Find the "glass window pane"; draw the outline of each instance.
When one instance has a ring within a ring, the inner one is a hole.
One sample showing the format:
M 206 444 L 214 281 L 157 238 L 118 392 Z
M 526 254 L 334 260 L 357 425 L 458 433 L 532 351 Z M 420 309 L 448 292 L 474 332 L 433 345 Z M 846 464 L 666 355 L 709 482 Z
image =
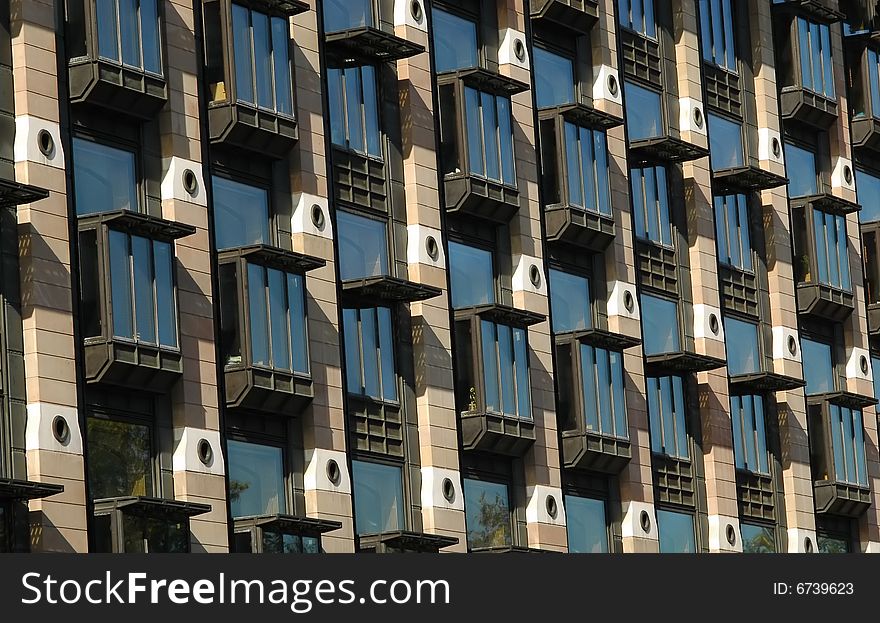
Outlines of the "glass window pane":
M 274 368 L 291 370 L 290 349 L 290 338 L 288 324 L 287 295 L 285 288 L 286 282 L 285 274 L 275 269 L 267 269 L 268 277 L 269 303 L 269 316 L 271 335 L 271 364 Z
M 152 438 L 150 426 L 99 418 L 89 416 L 87 420 L 87 440 L 89 452 L 88 470 L 89 474 L 90 493 L 93 499 L 133 496 L 153 496 Z
M 647 222 L 649 218 L 647 202 L 645 201 L 644 182 L 644 175 L 642 169 L 632 169 L 630 172 L 630 179 L 632 203 L 635 220 L 635 232 L 636 236 L 643 239 L 648 237 L 647 230 Z
M 464 492 L 468 549 L 504 546 L 512 545 L 511 528 L 511 513 L 509 501 L 508 487 L 503 484 L 465 478 L 463 482 Z
M 823 87 L 822 92 L 826 97 L 833 98 L 834 94 L 832 51 L 830 40 L 830 29 L 828 25 L 820 25 L 821 44 L 822 78 Z
M 622 353 L 610 351 L 610 358 L 613 399 L 614 425 L 614 435 L 621 438 L 629 438 L 626 412 L 625 389 L 625 383 L 623 361 L 623 357 Z
M 724 54 L 723 14 L 721 8 L 721 0 L 711 0 L 712 18 L 712 35 L 714 46 L 714 52 L 715 58 L 723 60 Z
M 467 129 L 467 134 L 469 169 L 472 174 L 485 175 L 486 170 L 483 158 L 483 152 L 482 123 L 479 92 L 469 87 L 465 87 L 465 113 Z
M 743 398 L 734 394 L 730 398 L 733 438 L 735 467 L 739 469 L 746 469 L 746 457 L 744 447 L 744 436 L 743 423 L 742 404 Z
M 659 204 L 659 227 L 661 236 L 659 242 L 667 246 L 673 246 L 672 235 L 672 223 L 669 211 L 669 204 L 667 180 L 665 167 L 655 167 L 657 195 Z
M 757 453 L 758 457 L 757 470 L 761 473 L 766 474 L 770 473 L 768 452 L 765 425 L 765 418 L 763 404 L 763 397 L 759 396 L 752 396 L 754 407 L 755 431 L 757 443 Z
M 744 162 L 742 134 L 742 128 L 740 124 L 715 114 L 707 114 L 710 141 L 710 148 L 712 169 L 716 171 L 735 168 L 743 166 Z
M 120 37 L 121 41 L 123 65 L 141 68 L 138 16 L 138 0 L 118 0 Z
M 714 50 L 713 43 L 712 19 L 715 15 L 711 11 L 710 4 L 710 0 L 699 0 L 700 29 L 702 53 L 704 60 L 717 63 L 717 56 Z
M 641 169 L 644 179 L 644 192 L 646 209 L 647 235 L 648 239 L 655 242 L 662 243 L 663 239 L 661 232 L 662 224 L 660 218 L 658 195 L 658 186 L 654 168 Z
M 743 553 L 775 553 L 777 550 L 775 532 L 774 527 L 742 523 L 740 526 L 743 545 Z
M 835 387 L 831 344 L 826 344 L 806 339 L 801 339 L 801 346 L 802 358 L 804 362 L 810 362 L 809 366 L 804 366 L 804 378 L 806 382 L 806 394 L 819 394 L 834 391 Z
M 116 0 L 96 0 L 97 29 L 98 43 L 98 53 L 100 57 L 112 60 L 119 61 L 119 50 L 117 28 L 117 15 Z
M 363 153 L 365 148 L 364 119 L 361 107 L 363 100 L 363 92 L 361 80 L 362 75 L 359 67 L 349 67 L 344 70 L 343 77 L 343 85 L 345 94 L 346 114 L 348 131 L 347 140 L 347 148 Z
M 855 437 L 853 426 L 852 410 L 845 408 L 840 408 L 842 428 L 844 457 L 846 468 L 846 476 L 845 481 L 855 483 L 857 479 L 853 441 Z
M 495 302 L 493 257 L 490 251 L 469 246 L 449 241 L 449 263 L 452 305 L 456 309 Z
M 759 372 L 762 368 L 760 360 L 760 350 L 758 338 L 758 328 L 756 324 L 729 317 L 724 317 L 725 341 L 727 348 L 728 372 L 731 376 Z
M 143 68 L 147 71 L 158 74 L 162 72 L 160 47 L 159 24 L 157 5 L 157 0 L 140 0 L 140 15 L 141 31 L 143 51 Z
M 608 535 L 605 512 L 605 504 L 604 500 L 565 495 L 565 505 L 568 541 L 568 548 L 570 553 L 607 553 L 609 550 Z
M 431 15 L 434 39 L 434 59 L 437 73 L 458 69 L 478 66 L 477 37 L 476 25 L 472 20 L 468 20 L 453 14 L 434 8 Z
M 286 504 L 282 448 L 233 440 L 227 440 L 228 451 L 230 502 L 232 517 L 239 517 L 282 514 L 287 512 Z
M 673 456 L 680 456 L 676 448 L 676 427 L 677 405 L 674 400 L 672 390 L 673 386 L 672 377 L 661 377 L 659 380 L 660 396 L 660 411 L 662 423 L 663 447 L 664 453 Z
M 836 245 L 837 262 L 839 273 L 838 281 L 836 285 L 845 290 L 850 290 L 851 286 L 849 266 L 848 243 L 846 228 L 846 217 L 839 215 L 834 217 L 836 232 Z
M 254 104 L 253 68 L 251 41 L 249 23 L 249 10 L 241 5 L 232 4 L 233 42 L 236 87 L 237 99 L 242 102 Z
M 340 257 L 340 272 L 342 281 L 388 274 L 388 254 L 386 225 L 384 221 L 370 218 L 343 211 L 337 211 L 337 217 Z
M 344 343 L 346 362 L 346 389 L 349 393 L 362 394 L 361 364 L 360 357 L 360 342 L 358 318 L 358 310 L 350 308 L 343 308 Z
M 598 211 L 596 187 L 596 178 L 594 170 L 595 162 L 591 132 L 584 128 L 580 128 L 579 132 L 581 156 L 580 159 L 585 201 L 584 208 L 595 212 Z
M 680 343 L 677 312 L 677 305 L 674 301 L 643 294 L 641 298 L 641 311 L 643 326 L 644 354 L 649 355 L 677 352 L 680 350 Z
M 334 68 L 330 68 L 327 72 L 327 78 L 328 98 L 331 136 L 331 140 L 334 145 L 346 147 L 346 131 L 345 124 L 346 118 L 343 79 L 343 70 Z
M 655 91 L 647 89 L 630 82 L 625 82 L 625 96 L 626 100 L 625 113 L 629 142 L 661 136 L 664 132 L 662 117 L 662 110 L 660 94 Z
M 817 541 L 818 553 L 824 554 L 847 553 L 850 551 L 849 539 L 839 538 L 821 534 L 817 536 Z
M 498 355 L 496 351 L 496 325 L 486 320 L 481 320 L 481 340 L 484 374 L 485 396 L 485 408 L 490 411 L 499 412 L 501 407 L 499 393 L 499 382 Z
M 585 344 L 580 344 L 581 366 L 581 373 L 584 405 L 586 430 L 595 432 L 599 432 L 599 416 L 600 406 L 598 402 L 597 379 L 594 348 Z
M 225 178 L 214 176 L 213 181 L 213 197 L 215 236 L 218 250 L 254 244 L 269 244 L 269 213 L 268 192 L 264 189 L 248 185 Z
M 533 57 L 537 106 L 540 108 L 561 105 L 575 102 L 573 61 L 570 59 L 536 46 L 533 49 Z
M 787 176 L 789 180 L 789 193 L 791 197 L 807 196 L 817 194 L 817 174 L 816 157 L 814 153 L 808 150 L 786 142 L 784 149 Z
M 611 208 L 609 170 L 607 154 L 607 137 L 604 132 L 592 131 L 594 146 L 596 179 L 596 183 L 598 206 L 598 211 L 602 214 L 611 216 Z
M 880 117 L 880 57 L 875 50 L 867 50 L 868 65 L 867 69 L 869 77 L 869 92 L 871 104 L 871 110 L 865 112 L 875 117 Z
M 528 359 L 528 348 L 527 335 L 526 331 L 520 328 L 515 328 L 513 331 L 513 340 L 516 382 L 517 400 L 517 413 L 521 418 L 532 419 L 530 399 L 530 389 Z
M 134 282 L 136 329 L 136 337 L 138 341 L 152 344 L 156 344 L 155 300 L 153 281 L 153 272 L 152 245 L 149 239 L 138 236 L 132 236 L 131 241 Z
M 677 452 L 677 456 L 681 458 L 687 458 L 690 454 L 687 435 L 686 412 L 686 407 L 683 392 L 683 383 L 682 378 L 675 375 L 672 379 L 675 415 L 676 446 Z
M 646 382 L 647 390 L 648 408 L 650 424 L 650 434 L 651 450 L 656 453 L 663 453 L 663 447 L 662 426 L 660 404 L 659 379 L 654 377 L 648 377 Z
M 661 509 L 657 509 L 657 515 L 660 549 L 660 553 L 696 553 L 694 516 L 688 513 L 677 512 Z
M 737 223 L 739 253 L 741 260 L 740 268 L 751 271 L 752 267 L 752 259 L 750 237 L 750 230 L 747 199 L 745 195 L 736 195 Z
M 366 147 L 367 153 L 373 156 L 381 157 L 381 145 L 379 127 L 378 98 L 375 71 L 372 66 L 363 66 L 361 71 L 363 90 L 364 118 L 364 127 L 366 138 Z
M 814 85 L 812 63 L 812 56 L 810 46 L 810 31 L 808 22 L 802 18 L 798 18 L 798 44 L 800 52 L 800 59 L 802 82 L 804 87 L 810 89 L 815 89 Z
M 138 211 L 136 166 L 134 153 L 75 137 L 73 141 L 76 208 L 78 216 L 121 210 Z
M 501 179 L 502 183 L 513 186 L 517 184 L 515 172 L 515 161 L 514 154 L 511 105 L 509 99 L 502 97 L 496 97 L 498 116 L 498 129 L 500 145 L 501 169 Z
M 361 327 L 362 358 L 364 381 L 364 394 L 374 398 L 381 398 L 379 383 L 379 362 L 377 326 L 377 317 L 375 308 L 360 309 Z
M 499 157 L 499 145 L 498 126 L 495 102 L 495 96 L 484 92 L 480 92 L 481 103 L 480 101 L 483 126 L 483 139 L 486 163 L 486 169 L 485 174 L 487 178 L 495 180 L 501 180 Z
M 564 125 L 564 134 L 567 180 L 568 184 L 568 200 L 571 205 L 583 208 L 586 204 L 584 192 L 580 159 L 580 153 L 578 147 L 578 128 L 573 124 L 566 122 Z
M 852 411 L 854 435 L 853 441 L 855 450 L 855 463 L 856 465 L 855 482 L 860 485 L 866 487 L 868 486 L 865 445 L 863 415 L 859 409 Z
M 271 60 L 272 46 L 270 37 L 269 20 L 268 16 L 258 12 L 254 11 L 251 13 L 253 38 L 254 56 L 256 75 L 257 104 L 262 108 L 274 109 L 274 99 L 272 79 L 272 71 Z
M 397 401 L 397 380 L 394 361 L 394 345 L 391 310 L 385 306 L 377 309 L 378 314 L 379 334 L 379 352 L 381 361 L 382 397 L 386 400 Z
M 583 330 L 591 327 L 591 303 L 588 278 L 564 272 L 554 269 L 549 269 L 550 301 L 552 309 L 552 329 L 555 334 Z
M 753 402 L 749 396 L 742 400 L 742 413 L 744 432 L 746 466 L 752 471 L 757 471 L 757 457 L 756 438 L 755 433 L 756 429 L 754 415 Z
M 835 479 L 842 482 L 847 482 L 846 473 L 846 463 L 844 455 L 842 424 L 841 408 L 837 405 L 829 404 L 832 444 L 835 475 Z
M 856 177 L 858 201 L 861 206 L 859 213 L 859 220 L 863 223 L 880 221 L 880 177 L 869 173 L 860 169 L 856 169 Z
M 157 301 L 159 343 L 164 346 L 177 348 L 178 344 L 177 337 L 176 300 L 174 296 L 173 277 L 173 268 L 174 264 L 172 248 L 169 243 L 154 240 L 153 245 L 155 280 Z
M 110 268 L 111 291 L 113 322 L 113 336 L 130 339 L 134 338 L 132 291 L 132 279 L 130 263 L 129 236 L 125 233 L 110 229 L 109 234 Z
M 613 435 L 614 430 L 613 417 L 613 408 L 611 396 L 611 374 L 609 356 L 606 350 L 596 348 L 596 358 L 597 382 L 598 389 L 600 410 L 601 432 L 606 435 Z
M 516 415 L 515 388 L 514 382 L 513 347 L 511 331 L 510 327 L 500 324 L 496 326 L 501 385 L 502 407 L 502 412 L 506 414 Z
M 735 72 L 737 71 L 735 51 L 734 32 L 734 21 L 732 15 L 732 4 L 733 0 L 722 0 L 722 4 L 724 25 L 724 61 L 722 64 L 729 70 Z
M 305 310 L 305 290 L 302 276 L 288 273 L 287 277 L 288 307 L 290 316 L 291 348 L 294 371 L 307 373 L 309 368 L 307 320 Z
M 399 466 L 352 460 L 352 477 L 354 488 L 355 522 L 357 535 L 373 534 L 403 529 L 406 527 L 404 511 L 402 471 Z
M 828 234 L 830 233 L 833 241 L 834 231 L 829 232 L 826 227 L 827 221 L 824 214 L 820 212 L 813 212 L 813 217 L 814 233 L 816 241 L 815 248 L 816 256 L 815 260 L 818 268 L 818 278 L 820 283 L 830 284 L 829 277 L 829 243 Z
M 252 364 L 270 366 L 269 343 L 269 334 L 265 278 L 265 269 L 259 265 L 248 264 L 248 294 Z
M 280 113 L 287 115 L 293 115 L 292 102 L 292 91 L 288 44 L 289 30 L 287 19 L 272 17 L 271 22 L 273 59 L 274 63 L 275 109 Z
M 326 33 L 364 26 L 369 26 L 373 25 L 371 0 L 324 0 L 322 3 L 324 15 L 324 25 Z
M 729 212 L 727 206 L 728 197 L 722 196 L 715 196 L 713 201 L 714 205 L 715 215 L 716 234 L 718 258 L 719 262 L 726 264 L 731 264 L 729 246 L 728 242 L 729 228 L 728 224 Z

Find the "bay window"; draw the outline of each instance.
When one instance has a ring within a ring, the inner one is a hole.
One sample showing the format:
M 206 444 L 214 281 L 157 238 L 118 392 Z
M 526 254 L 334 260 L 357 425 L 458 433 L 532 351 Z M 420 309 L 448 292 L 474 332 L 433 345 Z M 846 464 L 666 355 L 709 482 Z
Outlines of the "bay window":
M 833 64 L 829 25 L 821 24 L 803 17 L 797 17 L 797 24 L 801 82 L 803 87 L 830 99 L 834 98 Z
M 716 235 L 719 262 L 737 269 L 748 272 L 753 271 L 752 253 L 750 237 L 750 229 L 747 197 L 741 194 L 714 197 Z
M 618 18 L 620 25 L 644 36 L 652 38 L 656 38 L 657 34 L 654 12 L 654 0 L 618 0 Z
M 96 0 L 98 50 L 100 58 L 109 60 L 156 74 L 162 74 L 161 58 L 160 33 L 157 0 Z
M 770 475 L 769 457 L 765 427 L 764 400 L 761 395 L 735 395 L 730 397 L 730 405 L 733 435 L 735 468 L 757 474 Z
M 250 320 L 250 335 L 252 364 L 304 374 L 309 374 L 305 304 L 304 276 L 254 264 L 247 264 L 248 312 Z
M 654 167 L 631 169 L 630 174 L 630 183 L 636 236 L 654 243 L 669 247 L 673 246 L 673 232 L 670 212 L 666 173 L 665 167 L 659 166 Z
M 703 60 L 735 73 L 738 71 L 735 45 L 734 40 L 733 0 L 699 0 L 700 28 Z
M 564 128 L 568 197 L 570 205 L 611 216 L 610 188 L 606 136 L 603 132 L 582 127 L 566 122 Z
M 851 289 L 846 228 L 846 220 L 844 216 L 818 212 L 813 211 L 813 222 L 816 250 L 817 277 L 820 283 L 846 290 Z
M 687 419 L 683 379 L 679 376 L 668 376 L 664 377 L 647 377 L 647 391 L 651 446 L 652 452 L 674 458 L 688 460 L 690 456 L 686 421 Z
M 293 116 L 292 85 L 289 52 L 289 23 L 286 17 L 268 15 L 237 4 L 232 4 L 233 52 L 235 71 L 237 101 L 288 116 Z
M 361 154 L 379 158 L 383 158 L 380 137 L 376 69 L 372 66 L 366 65 L 341 69 L 329 68 L 327 74 L 331 138 L 334 145 Z
M 343 324 L 346 361 L 346 388 L 348 393 L 388 402 L 398 402 L 397 379 L 394 360 L 394 344 L 391 309 L 385 307 L 356 309 L 348 308 L 343 309 Z
M 831 443 L 834 450 L 834 477 L 839 482 L 864 487 L 868 486 L 863 419 L 861 410 L 831 404 L 829 408 L 830 414 L 830 421 Z
M 394 4 L 378 0 L 327 0 L 321 3 L 323 14 L 323 29 L 325 34 L 326 52 L 333 63 L 352 61 L 356 63 L 369 62 L 391 62 L 423 52 L 424 46 L 400 37 L 395 36 L 392 24 L 397 20 Z M 308 5 L 304 3 L 306 10 Z
M 481 365 L 483 374 L 485 408 L 491 412 L 528 419 L 532 419 L 530 397 L 526 329 L 499 324 L 483 319 L 479 324 Z
M 513 136 L 510 99 L 465 86 L 464 92 L 468 150 L 468 160 L 471 173 L 510 186 L 516 186 L 516 179 L 514 167 Z

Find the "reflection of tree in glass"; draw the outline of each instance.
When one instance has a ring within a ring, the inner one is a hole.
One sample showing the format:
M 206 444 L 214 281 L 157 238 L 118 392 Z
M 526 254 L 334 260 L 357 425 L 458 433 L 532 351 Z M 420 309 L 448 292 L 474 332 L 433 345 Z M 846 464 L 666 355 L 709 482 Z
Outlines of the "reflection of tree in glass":
M 92 497 L 97 499 L 112 497 L 137 496 L 149 496 L 153 494 L 152 487 L 151 459 L 152 447 L 149 427 L 126 422 L 89 418 L 87 430 L 89 449 L 89 474 Z
M 154 518 L 124 515 L 123 527 L 126 553 L 185 553 L 189 551 L 188 541 L 189 534 L 186 523 L 176 523 Z
M 229 495 L 230 503 L 236 503 L 240 498 L 241 494 L 250 488 L 250 483 L 245 482 L 236 480 L 231 480 L 229 487 Z
M 510 529 L 510 515 L 506 500 L 496 493 L 494 501 L 488 503 L 485 491 L 480 493 L 478 504 L 479 508 L 477 525 L 468 529 L 468 538 L 471 548 L 479 548 L 509 545 L 511 540 Z
M 818 539 L 818 548 L 820 553 L 837 554 L 847 553 L 848 550 L 846 541 L 841 539 L 825 537 L 820 536 Z
M 750 538 L 745 540 L 743 544 L 743 553 L 776 553 L 776 547 L 775 540 L 772 529 L 764 529 Z

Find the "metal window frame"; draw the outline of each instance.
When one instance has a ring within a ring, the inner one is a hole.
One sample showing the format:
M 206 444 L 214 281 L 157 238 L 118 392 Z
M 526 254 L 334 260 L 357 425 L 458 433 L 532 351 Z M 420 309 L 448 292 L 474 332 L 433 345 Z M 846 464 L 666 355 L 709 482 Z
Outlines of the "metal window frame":
M 94 517 L 110 516 L 111 546 L 111 553 L 125 553 L 124 516 L 134 516 L 149 520 L 178 523 L 184 525 L 188 554 L 191 547 L 191 541 L 190 518 L 211 511 L 211 505 L 167 499 L 154 498 L 143 496 L 122 497 L 94 500 Z M 149 552 L 145 545 L 145 553 L 163 553 L 161 552 Z

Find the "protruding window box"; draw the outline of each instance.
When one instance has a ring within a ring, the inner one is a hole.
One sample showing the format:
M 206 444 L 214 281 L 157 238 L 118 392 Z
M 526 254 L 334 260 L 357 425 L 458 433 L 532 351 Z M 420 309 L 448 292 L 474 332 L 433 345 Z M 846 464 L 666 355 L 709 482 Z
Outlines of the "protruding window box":
M 234 529 L 237 552 L 249 551 L 253 553 L 321 553 L 320 542 L 322 534 L 338 529 L 343 525 L 337 521 L 280 514 L 236 517 L 234 521 Z
M 764 371 L 753 373 L 733 375 L 729 377 L 729 384 L 731 392 L 742 394 L 757 394 L 766 392 L 791 391 L 804 387 L 806 384 L 804 380 L 773 372 Z
M 845 216 L 851 213 L 860 211 L 861 207 L 858 203 L 839 197 L 827 192 L 819 194 L 792 198 L 789 205 L 793 208 L 808 207 L 835 215 Z
M 646 373 L 655 376 L 681 374 L 709 371 L 726 366 L 727 362 L 723 359 L 693 352 L 681 351 L 677 352 L 650 355 L 645 358 Z
M 840 11 L 838 0 L 790 0 L 783 2 L 774 2 L 772 5 L 774 11 L 786 13 L 797 12 L 813 19 L 819 22 L 830 24 L 840 21 L 845 17 L 844 13 Z
M 574 30 L 579 33 L 588 34 L 599 17 L 598 0 L 534 0 L 531 4 L 531 20 L 543 20 L 555 27 L 562 27 Z
M 85 376 L 89 383 L 104 383 L 157 392 L 166 392 L 182 373 L 182 356 L 179 345 L 173 241 L 194 234 L 195 227 L 137 212 L 116 211 L 80 217 L 78 221 L 80 254 Z
M 637 140 L 630 143 L 629 154 L 629 162 L 631 166 L 649 164 L 670 164 L 690 161 L 709 156 L 709 148 L 701 147 L 676 136 L 666 135 L 664 136 Z
M 520 199 L 515 168 L 512 113 L 510 97 L 529 88 L 527 84 L 482 68 L 471 68 L 440 74 L 437 79 L 440 93 L 441 145 L 447 213 L 476 217 L 496 223 L 506 223 L 519 211 Z
M 797 291 L 798 313 L 814 315 L 836 322 L 844 321 L 854 310 L 854 297 L 852 292 L 844 290 L 823 284 L 809 284 L 798 284 Z
M 784 120 L 795 120 L 822 129 L 828 128 L 835 122 L 838 116 L 838 108 L 837 101 L 801 87 L 795 86 L 781 88 L 780 99 L 780 112 Z
M 440 295 L 443 291 L 438 288 L 398 278 L 383 275 L 365 278 L 347 280 L 342 283 L 343 297 L 353 302 L 362 301 L 373 307 L 378 303 L 406 303 L 426 300 Z
M 68 77 L 71 103 L 86 102 L 108 108 L 116 112 L 144 119 L 151 118 L 167 101 L 168 95 L 163 65 L 164 33 L 164 3 L 159 0 L 129 0 L 122 2 L 115 0 L 76 0 L 67 3 L 69 64 Z
M 205 79 L 207 83 L 209 140 L 274 158 L 283 158 L 299 139 L 294 106 L 289 17 L 309 9 L 309 5 L 298 0 L 253 0 L 240 4 L 233 0 L 206 0 L 203 4 L 206 59 Z
M 851 130 L 853 147 L 868 149 L 876 152 L 880 152 L 880 118 L 873 116 L 862 116 L 851 120 Z
M 772 173 L 754 165 L 748 165 L 740 167 L 713 171 L 713 189 L 717 194 L 740 193 L 747 193 L 770 189 L 788 184 L 788 178 Z
M 484 451 L 509 456 L 521 456 L 535 442 L 535 427 L 531 407 L 528 360 L 527 327 L 543 320 L 543 315 L 496 304 L 488 304 L 456 310 L 456 390 L 459 404 L 466 406 L 460 414 L 463 449 Z
M 188 553 L 190 549 L 190 537 L 189 518 L 211 511 L 210 505 L 167 499 L 135 496 L 99 499 L 94 501 L 96 551 L 103 553 Z
M 220 281 L 221 329 L 227 406 L 254 410 L 278 416 L 291 416 L 314 397 L 309 369 L 307 320 L 305 298 L 305 273 L 325 265 L 322 259 L 263 245 L 254 245 L 223 251 L 218 255 Z
M 871 492 L 867 469 L 865 439 L 862 409 L 877 403 L 876 399 L 847 392 L 834 392 L 809 396 L 808 403 L 811 448 L 811 463 L 814 481 L 814 502 L 817 513 L 858 517 L 871 506 Z
M 867 317 L 869 334 L 871 337 L 880 335 L 880 304 L 869 304 L 867 307 Z
M 0 478 L 0 553 L 12 553 L 16 552 L 25 553 L 29 551 L 30 536 L 29 513 L 27 501 L 51 496 L 62 492 L 64 487 L 59 485 L 7 478 Z
M 621 472 L 632 456 L 626 415 L 625 386 L 622 350 L 641 344 L 640 339 L 599 329 L 589 329 L 556 336 L 556 353 L 558 368 L 559 409 L 564 418 L 562 437 L 562 454 L 565 467 L 615 474 Z
M 371 551 L 375 553 L 437 553 L 442 549 L 457 544 L 459 539 L 454 537 L 410 531 L 395 531 L 383 533 L 359 535 L 359 545 L 360 551 Z
M 598 129 L 605 130 L 620 126 L 624 123 L 624 118 L 592 107 L 582 103 L 571 103 L 548 108 L 541 108 L 540 113 L 540 119 L 546 119 L 560 117 L 577 125 Z
M 397 36 L 392 33 L 370 26 L 361 26 L 334 32 L 328 32 L 325 36 L 325 50 L 336 66 L 351 66 L 387 62 L 393 62 L 411 57 L 426 51 L 422 45 Z
M 34 186 L 24 184 L 12 180 L 0 179 L 0 207 L 14 206 L 31 203 L 47 198 L 49 194 L 47 190 Z

